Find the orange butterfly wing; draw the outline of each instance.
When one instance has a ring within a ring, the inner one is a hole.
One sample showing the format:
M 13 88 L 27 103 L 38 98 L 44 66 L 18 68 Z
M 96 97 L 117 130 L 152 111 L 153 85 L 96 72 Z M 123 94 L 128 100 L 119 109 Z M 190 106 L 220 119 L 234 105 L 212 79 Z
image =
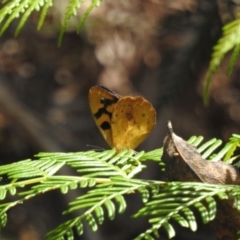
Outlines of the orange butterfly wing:
M 145 140 L 150 133 L 154 127 L 156 123 L 156 113 L 153 107 L 150 102 L 139 96 L 133 97 L 125 96 L 127 97 L 123 97 L 115 104 L 111 121 L 113 147 L 118 150 L 129 149 L 135 149 L 139 144 Z
M 95 86 L 90 88 L 89 93 L 89 102 L 90 108 L 94 118 L 96 124 L 104 138 L 110 147 L 114 146 L 113 145 L 111 127 L 111 122 L 112 114 L 115 103 L 119 100 L 120 96 L 104 87 L 100 86 Z
M 146 100 L 142 97 L 138 96 L 134 97 L 128 97 L 130 96 L 123 97 L 111 91 L 104 87 L 100 86 L 93 86 L 89 91 L 89 102 L 92 114 L 99 129 L 109 146 L 118 150 L 129 149 L 135 149 L 150 133 L 156 123 L 156 114 L 155 110 L 151 104 Z

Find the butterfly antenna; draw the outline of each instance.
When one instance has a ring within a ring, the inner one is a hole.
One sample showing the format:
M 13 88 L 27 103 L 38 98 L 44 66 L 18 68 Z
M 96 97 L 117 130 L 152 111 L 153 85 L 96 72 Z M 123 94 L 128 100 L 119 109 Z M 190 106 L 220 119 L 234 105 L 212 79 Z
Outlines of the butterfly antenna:
M 103 151 L 107 149 L 97 146 L 93 145 L 91 145 L 87 144 L 86 146 L 92 148 L 91 150 L 98 151 Z

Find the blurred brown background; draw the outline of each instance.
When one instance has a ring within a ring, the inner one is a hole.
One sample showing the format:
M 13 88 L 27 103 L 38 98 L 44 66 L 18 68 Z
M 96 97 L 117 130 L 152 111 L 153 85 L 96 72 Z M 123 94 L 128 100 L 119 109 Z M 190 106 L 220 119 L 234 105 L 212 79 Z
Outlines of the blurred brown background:
M 70 23 L 60 48 L 57 47 L 57 38 L 61 21 L 67 1 L 57 1 L 56 7 L 50 9 L 41 32 L 36 30 L 39 13 L 33 13 L 17 39 L 12 37 L 18 21 L 14 22 L 0 39 L 0 165 L 29 158 L 41 151 L 61 152 L 90 150 L 89 145 L 108 148 L 94 123 L 89 109 L 87 95 L 90 87 L 97 84 L 102 85 L 122 95 L 141 95 L 150 100 L 158 112 L 157 125 L 149 138 L 138 149 L 150 150 L 161 147 L 166 131 L 166 121 L 171 119 L 176 133 L 186 139 L 193 135 L 203 135 L 206 140 L 215 137 L 227 141 L 232 133 L 239 133 L 240 119 L 240 100 L 239 61 L 236 65 L 232 76 L 228 79 L 226 72 L 229 56 L 227 56 L 212 83 L 209 107 L 204 107 L 202 99 L 203 80 L 209 63 L 212 48 L 221 34 L 221 27 L 228 22 L 235 19 L 240 5 L 240 1 L 187 0 L 178 1 L 158 0 L 123 0 L 119 1 L 107 0 L 89 16 L 80 35 L 75 34 L 78 17 L 73 19 Z M 0 239 L 11 240 L 37 240 L 44 239 L 44 234 L 62 222 L 61 211 L 67 208 L 67 203 L 71 197 L 55 193 L 50 193 L 32 200 L 10 211 L 8 225 L 0 235 Z M 132 239 L 146 228 L 145 220 L 128 220 L 128 216 L 136 211 L 141 203 L 138 196 L 129 196 L 128 214 L 116 217 L 115 221 L 106 221 L 97 233 L 93 233 L 87 228 L 84 237 L 75 239 L 117 239 L 125 240 Z M 158 167 L 149 165 L 148 169 L 140 176 L 151 179 L 160 179 Z M 181 230 L 175 239 L 193 239 L 191 233 Z M 80 15 L 87 8 L 87 1 L 79 11 Z M 198 238 L 194 234 L 194 239 L 204 239 L 201 231 Z M 203 232 L 207 232 L 205 226 L 200 226 Z M 213 239 L 208 232 L 206 239 Z

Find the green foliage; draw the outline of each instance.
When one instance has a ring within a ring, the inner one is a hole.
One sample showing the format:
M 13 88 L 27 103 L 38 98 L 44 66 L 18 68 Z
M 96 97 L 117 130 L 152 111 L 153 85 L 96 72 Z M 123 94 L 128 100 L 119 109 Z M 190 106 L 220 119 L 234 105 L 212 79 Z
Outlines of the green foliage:
M 142 198 L 143 207 L 136 212 L 133 217 L 137 218 L 145 216 L 149 219 L 150 227 L 134 239 L 155 239 L 159 237 L 159 228 L 165 229 L 170 239 L 175 236 L 175 231 L 171 221 L 177 222 L 181 226 L 196 231 L 198 226 L 194 215 L 198 211 L 204 224 L 213 220 L 216 215 L 216 199 L 226 199 L 234 197 L 236 201 L 235 205 L 240 209 L 240 186 L 226 185 L 218 185 L 199 183 L 166 182 L 158 181 L 137 179 L 136 175 L 146 168 L 145 162 L 149 160 L 157 162 L 161 167 L 162 148 L 147 153 L 143 152 L 123 151 L 118 153 L 114 150 L 99 152 L 94 151 L 71 153 L 39 153 L 36 160 L 24 160 L 16 163 L 0 166 L 0 177 L 9 180 L 0 186 L 0 228 L 4 227 L 7 222 L 7 214 L 8 210 L 32 198 L 50 191 L 58 190 L 65 194 L 69 191 L 80 188 L 85 188 L 86 192 L 69 203 L 69 208 L 62 213 L 65 215 L 77 211 L 77 217 L 70 218 L 46 235 L 46 239 L 51 240 L 63 239 L 67 240 L 74 239 L 74 232 L 80 235 L 84 234 L 84 223 L 89 225 L 92 231 L 96 231 L 106 218 L 113 220 L 117 214 L 123 214 L 127 207 L 126 195 L 137 194 Z M 210 157 L 213 162 L 221 158 L 229 161 L 239 146 L 239 135 L 233 135 L 228 143 L 216 154 L 216 149 L 222 142 L 214 138 L 202 145 L 203 137 L 190 137 L 189 142 L 198 148 L 199 153 L 206 157 Z M 68 166 L 77 172 L 75 176 L 61 175 L 61 170 L 64 166 Z M 8 195 L 14 195 L 16 199 L 8 202 Z
M 8 0 L 2 1 L 3 6 L 0 10 L 0 35 L 2 35 L 7 29 L 14 20 L 20 18 L 20 20 L 18 24 L 15 33 L 16 37 L 20 32 L 24 26 L 30 15 L 34 12 L 40 12 L 39 20 L 38 22 L 37 29 L 40 30 L 43 24 L 48 11 L 50 7 L 51 7 L 59 1 L 56 0 Z M 69 0 L 65 13 L 59 35 L 58 41 L 58 45 L 62 45 L 61 44 L 63 37 L 63 35 L 71 18 L 78 15 L 78 9 L 80 9 L 81 5 L 85 0 Z M 80 18 L 77 30 L 79 33 L 86 19 L 90 13 L 94 8 L 99 6 L 102 0 L 92 0 L 89 6 L 81 18 Z
M 229 162 L 227 163 L 231 163 L 237 159 L 239 159 L 239 155 L 237 155 L 233 156 L 235 152 L 240 146 L 240 135 L 235 134 L 234 133 L 227 144 L 226 144 L 224 149 L 222 150 L 225 150 L 225 154 L 224 161 Z M 239 163 L 234 163 L 239 167 L 240 167 Z
M 162 227 L 167 231 L 169 239 L 175 236 L 175 230 L 169 220 L 173 220 L 183 227 L 189 228 L 193 231 L 197 231 L 197 224 L 193 209 L 199 212 L 202 218 L 202 222 L 205 224 L 214 219 L 217 211 L 215 198 L 225 199 L 231 196 L 231 194 L 227 195 L 226 192 L 233 191 L 233 188 L 228 186 L 213 185 L 200 183 L 169 183 L 166 188 L 161 188 L 158 194 L 155 194 L 148 203 L 133 216 L 136 217 L 145 216 L 149 217 L 149 222 L 153 226 L 137 237 L 136 240 L 145 239 L 154 239 L 154 237 L 159 238 L 158 232 L 157 230 Z
M 39 12 L 39 20 L 37 25 L 37 29 L 40 30 L 43 25 L 46 16 L 48 11 L 53 5 L 59 2 L 56 0 L 2 0 L 2 7 L 0 10 L 0 37 L 7 30 L 12 22 L 16 19 L 21 18 L 16 28 L 15 35 L 16 37 L 18 35 L 26 23 L 28 19 L 33 12 Z M 222 30 L 222 36 L 214 47 L 211 60 L 205 81 L 204 94 L 204 101 L 207 105 L 209 98 L 209 89 L 213 75 L 215 74 L 219 67 L 224 56 L 231 50 L 233 50 L 229 65 L 227 72 L 229 76 L 232 72 L 232 71 L 240 52 L 240 40 L 239 36 L 240 32 L 240 14 L 237 19 L 225 25 Z M 66 9 L 60 30 L 58 41 L 58 46 L 60 46 L 62 42 L 64 34 L 71 18 L 76 17 L 80 8 L 82 3 L 84 3 L 84 0 L 69 0 Z M 77 33 L 80 32 L 86 19 L 94 8 L 100 6 L 101 0 L 92 0 L 84 14 L 80 17 L 79 22 L 77 28 Z
M 225 25 L 222 30 L 222 36 L 218 41 L 216 45 L 214 46 L 210 64 L 207 74 L 205 82 L 204 95 L 204 100 L 205 104 L 207 104 L 209 99 L 209 89 L 212 78 L 218 69 L 224 56 L 231 50 L 233 50 L 233 51 L 229 64 L 227 72 L 229 76 L 232 72 L 232 71 L 240 52 L 240 37 L 239 39 L 240 31 L 240 16 L 239 14 L 237 19 Z

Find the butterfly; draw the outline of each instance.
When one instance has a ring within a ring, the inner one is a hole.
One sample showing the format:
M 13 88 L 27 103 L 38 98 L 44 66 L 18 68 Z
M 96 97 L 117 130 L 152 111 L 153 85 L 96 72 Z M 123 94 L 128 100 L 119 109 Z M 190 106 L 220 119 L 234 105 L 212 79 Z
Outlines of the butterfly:
M 92 86 L 89 91 L 89 100 L 90 108 L 97 126 L 102 134 L 104 138 L 110 147 L 115 149 L 118 151 L 126 149 L 134 149 L 143 141 L 144 141 L 154 127 L 156 123 L 156 112 L 152 105 L 147 100 L 140 96 L 126 96 L 122 97 L 116 93 L 102 86 Z

